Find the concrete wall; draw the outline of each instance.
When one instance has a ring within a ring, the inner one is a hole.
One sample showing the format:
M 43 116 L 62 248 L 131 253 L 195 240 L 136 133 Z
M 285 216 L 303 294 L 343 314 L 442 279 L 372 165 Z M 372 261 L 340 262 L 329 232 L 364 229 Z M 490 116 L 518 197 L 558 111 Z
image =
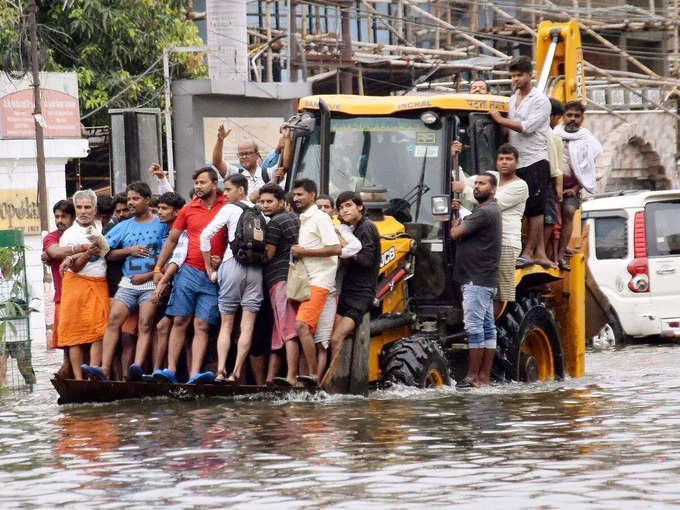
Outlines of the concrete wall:
M 602 144 L 604 153 L 597 159 L 598 175 L 598 192 L 634 189 L 667 189 L 680 187 L 680 181 L 678 173 L 676 152 L 677 124 L 675 118 L 663 111 L 648 111 L 618 112 L 627 122 L 608 113 L 588 111 L 585 126 L 592 131 Z
M 175 82 L 172 87 L 173 97 L 173 126 L 174 154 L 176 177 L 176 190 L 186 198 L 192 187 L 191 175 L 194 170 L 203 166 L 208 162 L 204 153 L 204 142 L 203 119 L 207 117 L 250 117 L 254 118 L 275 117 L 288 118 L 292 113 L 298 97 L 309 94 L 309 86 L 302 84 L 263 84 L 247 83 L 245 91 L 246 96 L 238 94 L 215 94 L 205 80 L 184 80 Z

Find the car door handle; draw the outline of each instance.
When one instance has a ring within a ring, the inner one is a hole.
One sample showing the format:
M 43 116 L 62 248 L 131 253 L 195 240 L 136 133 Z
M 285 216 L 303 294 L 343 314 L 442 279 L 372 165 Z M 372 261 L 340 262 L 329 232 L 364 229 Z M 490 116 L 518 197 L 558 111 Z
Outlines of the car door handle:
M 656 270 L 656 273 L 660 275 L 667 274 L 671 274 L 676 272 L 676 269 L 674 268 L 660 268 Z

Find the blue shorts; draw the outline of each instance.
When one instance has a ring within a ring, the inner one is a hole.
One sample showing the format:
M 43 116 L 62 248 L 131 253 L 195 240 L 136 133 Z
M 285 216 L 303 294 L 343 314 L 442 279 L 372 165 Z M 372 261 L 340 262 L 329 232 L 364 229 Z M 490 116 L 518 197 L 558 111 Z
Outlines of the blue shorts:
M 173 287 L 165 313 L 169 316 L 196 317 L 210 324 L 218 324 L 220 319 L 217 304 L 217 287 L 208 277 L 206 273 L 187 265 L 182 265 L 174 278 Z
M 114 299 L 123 303 L 127 307 L 131 314 L 137 310 L 138 306 L 145 302 L 150 301 L 154 290 L 141 290 L 119 287 L 113 298 Z

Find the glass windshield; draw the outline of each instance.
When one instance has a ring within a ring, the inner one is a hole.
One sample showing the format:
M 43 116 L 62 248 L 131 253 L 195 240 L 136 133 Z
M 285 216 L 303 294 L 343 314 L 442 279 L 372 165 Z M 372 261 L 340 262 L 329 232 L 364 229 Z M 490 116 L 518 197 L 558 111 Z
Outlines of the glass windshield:
M 441 192 L 441 160 L 442 134 L 441 127 L 434 129 L 425 126 L 419 118 L 371 117 L 331 118 L 330 172 L 329 189 L 331 196 L 336 197 L 340 192 L 348 190 L 358 191 L 367 186 L 375 186 L 387 189 L 391 206 L 405 212 L 403 219 L 410 217 L 411 222 L 434 224 L 431 213 L 430 196 Z M 319 134 L 318 129 L 301 143 L 301 153 L 296 165 L 295 178 L 307 177 L 319 182 L 320 173 L 320 157 Z

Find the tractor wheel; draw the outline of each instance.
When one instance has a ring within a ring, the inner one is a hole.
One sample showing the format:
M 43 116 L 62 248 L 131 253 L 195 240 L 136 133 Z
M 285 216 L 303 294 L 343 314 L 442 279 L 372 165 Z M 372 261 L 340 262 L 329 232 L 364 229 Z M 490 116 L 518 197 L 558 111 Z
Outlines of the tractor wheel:
M 448 362 L 437 340 L 437 335 L 416 335 L 411 337 L 406 337 L 384 347 L 380 355 L 382 374 L 379 384 L 383 387 L 388 387 L 394 384 L 419 387 L 423 388 L 428 387 L 450 385 L 451 380 Z
M 538 294 L 531 293 L 517 296 L 515 303 L 509 303 L 497 323 L 498 343 L 496 368 L 500 365 L 506 379 L 530 382 L 538 380 L 547 380 L 562 379 L 564 375 L 564 363 L 558 330 L 551 307 L 547 301 Z

